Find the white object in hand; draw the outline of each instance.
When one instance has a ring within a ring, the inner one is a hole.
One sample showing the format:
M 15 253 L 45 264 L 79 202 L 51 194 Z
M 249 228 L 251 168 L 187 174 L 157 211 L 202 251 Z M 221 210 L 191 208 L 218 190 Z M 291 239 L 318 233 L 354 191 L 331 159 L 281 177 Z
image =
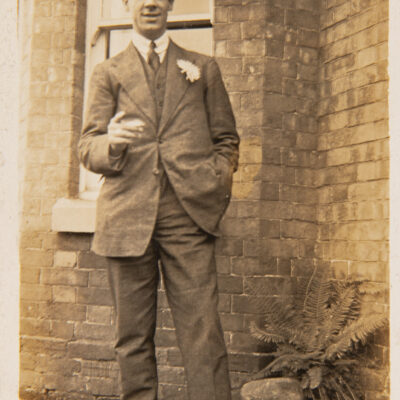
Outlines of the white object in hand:
M 141 120 L 136 118 L 132 119 L 124 119 L 125 115 L 126 115 L 124 111 L 121 111 L 114 116 L 110 121 L 108 128 L 108 137 L 110 153 L 111 155 L 116 156 L 120 155 L 124 151 L 128 145 L 134 145 L 135 140 L 142 134 L 144 129 L 145 123 Z

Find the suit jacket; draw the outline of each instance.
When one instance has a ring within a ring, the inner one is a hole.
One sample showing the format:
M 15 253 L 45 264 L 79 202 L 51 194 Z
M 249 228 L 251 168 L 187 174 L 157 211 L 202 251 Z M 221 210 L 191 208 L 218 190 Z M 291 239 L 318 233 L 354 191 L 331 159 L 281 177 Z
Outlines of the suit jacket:
M 96 229 L 92 248 L 96 253 L 106 256 L 138 256 L 143 254 L 151 238 L 156 219 L 160 192 L 160 180 L 158 169 L 160 161 L 180 202 L 188 214 L 202 229 L 211 234 L 218 235 L 218 224 L 229 202 L 232 182 L 232 173 L 237 168 L 239 139 L 235 127 L 235 120 L 219 69 L 213 58 L 182 49 L 171 41 L 166 55 L 167 69 L 167 78 L 164 102 L 161 118 L 157 120 L 155 102 L 147 82 L 139 54 L 131 43 L 126 50 L 96 66 L 91 80 L 85 122 L 79 145 L 79 157 L 84 166 L 94 172 L 102 174 L 105 178 L 97 201 Z M 145 130 L 136 144 L 128 147 L 122 157 L 115 159 L 109 156 L 107 128 L 111 118 L 120 111 L 125 111 L 127 118 L 141 118 L 145 123 Z M 198 67 L 201 74 L 198 80 L 190 82 L 177 65 L 178 60 L 190 61 Z

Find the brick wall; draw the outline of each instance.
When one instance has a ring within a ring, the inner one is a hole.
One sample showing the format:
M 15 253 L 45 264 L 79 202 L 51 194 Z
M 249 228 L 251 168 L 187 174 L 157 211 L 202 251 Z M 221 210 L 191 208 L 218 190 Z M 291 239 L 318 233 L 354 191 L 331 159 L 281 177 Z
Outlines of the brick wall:
M 89 317 L 89 305 L 82 305 L 81 287 L 91 285 L 95 277 L 75 263 L 74 255 L 67 252 L 75 243 L 51 231 L 51 210 L 56 200 L 61 197 L 75 196 L 77 190 L 78 166 L 75 147 L 80 128 L 83 92 L 85 1 L 57 0 L 20 0 L 20 21 L 22 25 L 23 48 L 21 76 L 21 136 L 20 145 L 22 188 L 20 231 L 20 252 L 21 274 L 20 299 L 20 371 L 21 398 L 51 398 L 50 394 L 57 390 L 61 392 L 84 390 L 87 383 L 76 375 L 78 371 L 84 371 L 85 365 L 74 359 L 68 341 L 82 334 L 85 327 L 84 323 Z M 89 247 L 89 240 L 85 238 L 74 251 Z
M 318 168 L 315 179 L 319 197 L 318 220 L 320 228 L 316 257 L 330 262 L 339 278 L 366 279 L 384 284 L 388 284 L 389 194 L 388 82 L 387 68 L 388 54 L 388 0 L 325 0 L 321 19 L 321 54 L 319 115 Z M 364 383 L 367 393 L 367 399 L 388 399 L 388 370 L 368 372 Z M 376 336 L 373 354 L 379 364 L 388 366 L 388 332 Z M 388 298 L 372 297 L 370 307 L 380 312 L 388 313 Z
M 387 271 L 387 149 L 386 72 L 387 12 L 384 0 L 215 0 L 215 50 L 233 106 L 242 140 L 239 169 L 234 178 L 233 199 L 223 223 L 224 236 L 217 245 L 221 316 L 227 344 L 235 399 L 242 384 L 267 361 L 256 342 L 248 334 L 249 320 L 258 312 L 253 301 L 256 294 L 289 295 L 297 279 L 308 274 L 315 262 L 333 264 L 339 277 L 362 277 L 385 283 Z M 21 257 L 21 398 L 32 400 L 54 398 L 86 400 L 117 398 L 118 369 L 115 363 L 112 346 L 114 318 L 107 284 L 104 260 L 90 252 L 91 235 L 51 232 L 51 209 L 57 198 L 76 196 L 78 174 L 75 148 L 81 124 L 86 1 L 82 0 L 24 0 L 21 18 L 25 27 L 22 77 L 23 83 L 21 137 L 24 164 L 20 251 Z M 185 399 L 183 368 L 164 291 L 161 286 L 158 306 L 157 347 L 161 399 Z M 375 338 L 374 354 L 384 364 L 388 350 L 385 334 Z M 384 385 L 381 374 L 372 374 L 368 388 L 369 399 L 375 398 Z M 373 306 L 386 311 L 387 302 L 372 300 Z

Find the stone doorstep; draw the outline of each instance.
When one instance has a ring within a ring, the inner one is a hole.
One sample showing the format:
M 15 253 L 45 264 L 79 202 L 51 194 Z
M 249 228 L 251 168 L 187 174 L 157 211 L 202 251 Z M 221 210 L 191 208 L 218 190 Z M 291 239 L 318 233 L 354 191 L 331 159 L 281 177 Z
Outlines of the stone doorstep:
M 247 400 L 302 400 L 304 399 L 302 390 L 299 381 L 293 378 L 264 378 L 266 379 L 257 380 L 246 383 L 241 390 L 241 400 Z

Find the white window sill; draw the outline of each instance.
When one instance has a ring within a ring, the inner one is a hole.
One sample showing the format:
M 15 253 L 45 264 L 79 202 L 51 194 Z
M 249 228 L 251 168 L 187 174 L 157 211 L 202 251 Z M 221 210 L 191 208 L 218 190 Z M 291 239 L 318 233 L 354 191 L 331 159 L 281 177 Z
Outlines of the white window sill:
M 52 211 L 52 230 L 58 232 L 92 233 L 94 232 L 95 224 L 96 202 L 94 200 L 72 199 L 63 198 L 56 201 Z

